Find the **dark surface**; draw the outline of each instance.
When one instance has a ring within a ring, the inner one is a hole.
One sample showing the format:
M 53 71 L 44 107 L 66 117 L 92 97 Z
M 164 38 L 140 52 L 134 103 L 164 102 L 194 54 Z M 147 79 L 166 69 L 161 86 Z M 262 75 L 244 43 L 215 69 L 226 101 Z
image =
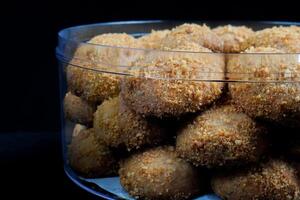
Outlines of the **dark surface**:
M 166 3 L 151 1 L 83 1 L 79 3 L 75 1 L 53 1 L 9 1 L 10 5 L 1 5 L 0 19 L 1 23 L 1 68 L 0 75 L 1 93 L 0 114 L 1 118 L 0 135 L 0 169 L 1 199 L 59 199 L 63 197 L 70 199 L 93 199 L 92 196 L 81 190 L 64 176 L 60 150 L 61 146 L 58 133 L 60 129 L 58 87 L 58 70 L 54 50 L 57 43 L 57 33 L 60 29 L 71 26 L 97 22 L 142 19 L 219 20 L 279 20 L 300 21 L 299 7 L 293 3 L 268 3 L 264 4 L 251 1 L 241 1 L 233 3 L 228 1 L 219 2 L 215 1 L 182 2 L 178 3 L 174 1 Z M 6 194 L 9 198 L 1 198 Z
M 66 197 L 74 199 L 82 199 L 89 200 L 96 199 L 95 197 L 82 190 L 76 185 L 68 179 L 64 173 L 61 157 L 60 146 L 60 136 L 58 133 L 50 132 L 14 132 L 9 133 L 0 133 L 0 149 L 1 183 L 1 196 L 6 195 L 10 197 L 10 199 L 24 198 L 24 197 L 32 199 L 41 199 L 41 197 L 57 199 L 62 197 Z

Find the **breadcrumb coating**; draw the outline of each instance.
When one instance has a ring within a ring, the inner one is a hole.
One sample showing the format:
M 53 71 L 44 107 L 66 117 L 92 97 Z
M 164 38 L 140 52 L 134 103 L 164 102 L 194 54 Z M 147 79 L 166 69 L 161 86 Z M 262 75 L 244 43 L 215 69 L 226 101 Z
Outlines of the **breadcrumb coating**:
M 214 192 L 223 199 L 238 200 L 286 200 L 300 200 L 300 164 L 296 162 L 300 157 L 299 137 L 284 134 L 291 131 L 285 126 L 300 127 L 300 61 L 298 53 L 300 53 L 300 27 L 296 26 L 267 28 L 256 32 L 245 26 L 224 25 L 213 29 L 205 25 L 183 24 L 170 30 L 155 30 L 137 39 L 125 33 L 110 33 L 98 35 L 79 45 L 65 70 L 69 90 L 64 99 L 65 117 L 76 124 L 67 152 L 68 164 L 81 177 L 94 178 L 115 175 L 118 169 L 121 184 L 128 193 L 137 199 L 172 199 L 177 200 L 194 198 L 204 192 L 206 177 L 201 168 L 208 168 L 209 175 L 213 175 L 210 183 Z M 270 124 L 274 132 L 267 133 L 266 128 L 259 123 L 266 121 Z M 292 165 L 286 161 L 268 158 L 269 153 L 293 162 Z M 117 73 L 128 72 L 128 77 Z M 167 143 L 175 146 L 160 146 Z
M 289 30 L 293 31 L 297 33 L 300 33 L 300 26 L 296 26 L 292 25 L 293 26 L 289 26 L 288 29 L 291 29 Z
M 280 49 L 282 50 L 286 53 L 299 53 L 300 51 L 300 28 L 295 26 L 287 27 L 280 26 L 278 27 L 267 28 L 260 31 L 258 31 L 252 36 L 247 39 L 242 45 L 242 49 L 244 50 L 252 46 L 255 47 L 270 47 Z
M 122 163 L 119 171 L 120 179 L 122 185 L 134 198 L 150 200 L 165 199 L 179 200 L 188 198 L 200 193 L 203 188 L 203 176 L 198 172 L 200 171 L 192 166 L 192 165 L 177 157 L 173 147 L 168 146 L 164 147 L 159 147 L 140 153 L 132 155 Z
M 164 130 L 154 123 L 138 115 L 126 107 L 123 103 L 119 96 L 105 101 L 100 105 L 94 115 L 94 126 L 98 140 L 104 141 L 108 146 L 112 147 L 116 147 L 125 146 L 129 152 L 131 149 L 138 149 L 145 146 L 153 146 L 158 144 L 164 139 L 165 135 Z
M 136 112 L 145 116 L 168 117 L 179 116 L 183 114 L 202 110 L 207 106 L 215 101 L 221 95 L 224 83 L 218 82 L 201 81 L 202 78 L 206 79 L 216 79 L 220 80 L 224 79 L 224 73 L 225 69 L 224 56 L 220 54 L 209 54 L 210 50 L 195 43 L 185 42 L 172 49 L 178 52 L 159 52 L 159 55 L 155 52 L 148 54 L 134 62 L 131 72 L 137 74 L 137 76 L 123 78 L 121 84 L 121 95 L 124 100 L 125 104 Z M 179 51 L 186 51 L 203 52 L 201 53 L 182 53 Z
M 246 115 L 244 113 L 238 112 L 231 104 L 219 107 L 213 108 L 196 117 L 193 121 L 188 124 L 179 131 L 176 142 L 176 151 L 178 155 L 197 166 L 204 166 L 209 168 L 224 167 L 239 165 L 244 165 L 248 163 L 258 161 L 268 146 L 265 137 L 265 129 L 259 125 Z
M 177 47 L 178 43 L 187 42 L 194 42 L 215 52 L 222 52 L 223 50 L 223 43 L 222 39 L 207 26 L 206 25 L 190 24 L 185 23 L 172 29 L 164 38 L 161 43 L 161 47 L 167 47 L 172 49 Z
M 135 38 L 129 35 L 122 33 L 118 33 L 110 34 L 104 34 L 96 36 L 89 41 L 90 45 L 85 44 L 79 47 L 75 53 L 74 57 L 71 62 L 72 64 L 67 67 L 67 80 L 69 89 L 75 94 L 90 102 L 97 103 L 97 104 L 110 97 L 117 96 L 120 90 L 120 76 L 102 72 L 94 71 L 92 70 L 99 70 L 114 71 L 118 70 L 115 66 L 125 65 L 131 62 L 131 59 L 135 58 L 133 51 L 129 49 L 122 49 L 118 48 L 95 46 L 98 45 L 106 45 L 118 47 L 136 47 L 137 45 Z
M 147 49 L 159 49 L 161 45 L 161 42 L 166 35 L 171 31 L 167 30 L 157 30 L 159 31 L 152 30 L 151 33 L 145 35 L 137 39 L 137 42 L 140 43 L 141 47 Z
M 94 133 L 94 129 L 86 129 L 82 128 L 78 131 L 75 127 L 71 143 L 69 146 L 69 162 L 71 167 L 81 175 L 85 177 L 97 177 L 101 176 L 110 175 L 116 171 L 117 161 L 116 161 L 108 147 L 102 143 L 96 140 Z
M 67 92 L 64 99 L 64 107 L 65 117 L 70 120 L 76 123 L 83 124 L 89 126 L 92 124 L 93 120 L 93 114 L 96 109 L 96 106 L 89 103 L 74 95 L 71 92 Z
M 212 187 L 215 193 L 224 199 L 237 200 L 264 200 L 268 199 L 277 200 L 297 200 L 300 198 L 299 193 L 299 186 L 297 174 L 296 170 L 291 166 L 289 164 L 279 160 L 271 160 L 267 162 L 259 164 L 259 165 L 236 171 L 216 175 L 212 180 Z
M 281 54 L 284 51 L 268 47 L 253 47 L 245 51 L 245 54 L 233 55 L 228 56 L 227 69 L 231 81 L 235 79 L 245 81 L 259 81 L 255 83 L 248 83 L 244 82 L 240 83 L 230 82 L 228 85 L 230 94 L 234 103 L 237 108 L 252 117 L 274 122 L 277 122 L 287 126 L 299 126 L 300 112 L 300 84 L 296 82 L 300 76 L 300 64 L 298 60 L 298 56 L 293 54 Z M 258 54 L 246 54 L 248 53 L 260 53 Z M 277 82 L 266 82 L 268 81 L 279 81 Z M 293 81 L 289 83 L 283 81 Z
M 223 52 L 228 53 L 236 53 L 241 52 L 241 44 L 248 38 L 253 35 L 254 35 L 254 31 L 252 29 L 245 26 L 237 26 L 227 25 L 225 26 L 220 26 L 213 29 L 212 29 L 214 33 L 216 33 L 223 41 Z

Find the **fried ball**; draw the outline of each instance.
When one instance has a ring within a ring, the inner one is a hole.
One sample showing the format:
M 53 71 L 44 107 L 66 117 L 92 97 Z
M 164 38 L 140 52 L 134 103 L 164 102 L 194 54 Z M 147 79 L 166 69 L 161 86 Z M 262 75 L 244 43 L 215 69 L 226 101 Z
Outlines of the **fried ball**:
M 237 53 L 241 51 L 241 44 L 248 38 L 253 35 L 254 35 L 254 31 L 252 29 L 245 26 L 237 26 L 227 25 L 225 26 L 220 26 L 216 28 L 213 29 L 213 33 L 214 32 L 222 39 L 224 44 L 223 48 L 223 52 L 228 53 Z
M 95 37 L 88 41 L 89 44 L 85 44 L 79 47 L 70 63 L 71 63 L 67 68 L 67 76 L 68 88 L 75 94 L 90 102 L 98 104 L 104 100 L 118 95 L 120 88 L 119 84 L 120 82 L 120 77 L 112 74 L 101 72 L 104 71 L 117 72 L 118 68 L 115 66 L 126 65 L 131 62 L 131 59 L 135 59 L 134 52 L 129 49 L 115 48 L 104 46 L 96 46 L 99 45 L 120 46 L 125 47 L 135 47 L 137 46 L 135 38 L 129 35 L 117 33 L 119 34 L 103 34 Z
M 293 26 L 289 27 L 284 27 L 280 26 L 282 27 L 277 27 L 267 28 L 260 31 L 258 31 L 252 36 L 247 39 L 241 46 L 243 50 L 244 50 L 252 46 L 255 47 L 270 47 L 280 49 L 287 53 L 299 53 L 300 51 L 300 28 L 298 27 Z
M 228 56 L 227 68 L 230 80 L 247 81 L 245 82 L 230 82 L 228 86 L 229 88 L 229 92 L 236 107 L 250 116 L 256 118 L 274 122 L 277 122 L 287 126 L 299 126 L 300 112 L 300 84 L 296 82 L 300 76 L 300 64 L 298 60 L 298 56 L 293 54 L 282 54 L 284 51 L 271 48 L 260 47 L 247 49 L 244 54 L 234 55 Z
M 220 82 L 205 81 L 208 80 L 224 80 L 224 56 L 221 54 L 211 54 L 209 49 L 202 47 L 195 43 L 185 42 L 175 48 L 173 52 L 166 51 L 157 53 L 157 52 L 150 53 L 133 63 L 132 73 L 138 76 L 124 77 L 121 83 L 121 95 L 126 105 L 136 112 L 145 116 L 166 117 L 176 117 L 186 113 L 196 112 L 203 109 L 215 101 L 221 95 L 224 83 Z M 184 51 L 193 51 L 201 53 L 183 52 Z M 167 47 L 164 48 L 169 50 Z
M 177 47 L 179 42 L 180 43 L 184 41 L 193 42 L 194 42 L 215 52 L 222 52 L 223 50 L 223 43 L 222 39 L 207 26 L 206 25 L 188 24 L 187 23 L 176 27 L 171 30 L 171 32 L 166 35 L 162 41 L 161 47 L 167 47 L 172 49 Z
M 151 200 L 152 199 L 187 199 L 190 197 L 200 193 L 203 188 L 203 178 L 197 169 L 192 166 L 192 165 L 177 157 L 173 147 L 167 146 L 165 147 L 160 147 L 146 151 L 145 152 L 133 155 L 122 163 L 119 172 L 121 184 L 134 198 Z
M 151 49 L 158 49 L 160 48 L 162 39 L 171 31 L 167 30 L 158 30 L 160 31 L 151 30 L 153 31 L 149 34 L 143 36 L 139 38 L 137 42 L 139 42 L 142 48 Z
M 277 200 L 297 200 L 300 198 L 299 193 L 299 185 L 296 171 L 293 167 L 286 163 L 282 161 L 278 160 L 271 160 L 267 162 L 259 164 L 258 166 L 254 166 L 244 169 L 238 171 L 228 172 L 221 174 L 216 175 L 212 180 L 212 187 L 215 193 L 224 199 L 237 200 L 264 200 L 268 199 Z
M 64 109 L 66 118 L 76 123 L 78 123 L 86 125 L 91 125 L 93 121 L 93 114 L 97 107 L 83 100 L 70 92 L 67 92 L 64 99 Z
M 108 146 L 113 147 L 120 147 L 125 146 L 129 152 L 131 149 L 138 149 L 144 146 L 151 146 L 159 144 L 163 140 L 164 136 L 164 130 L 150 120 L 145 119 L 135 113 L 126 107 L 120 98 L 121 97 L 116 97 L 105 101 L 97 108 L 97 110 L 94 115 L 94 126 L 98 140 L 103 140 Z
M 95 136 L 94 129 L 90 129 L 80 128 L 80 130 L 76 130 L 79 127 L 75 128 L 71 143 L 69 146 L 69 162 L 71 167 L 81 175 L 85 177 L 97 177 L 101 176 L 110 175 L 116 171 L 117 162 L 112 155 L 112 153 L 106 145 L 96 140 Z
M 179 131 L 176 142 L 176 151 L 178 155 L 197 166 L 204 166 L 210 168 L 215 167 L 239 165 L 251 162 L 257 162 L 267 147 L 267 143 L 265 139 L 265 129 L 253 121 L 253 120 L 243 113 L 239 112 L 231 105 L 227 105 L 219 107 L 213 108 L 196 117 L 192 122 L 188 124 Z

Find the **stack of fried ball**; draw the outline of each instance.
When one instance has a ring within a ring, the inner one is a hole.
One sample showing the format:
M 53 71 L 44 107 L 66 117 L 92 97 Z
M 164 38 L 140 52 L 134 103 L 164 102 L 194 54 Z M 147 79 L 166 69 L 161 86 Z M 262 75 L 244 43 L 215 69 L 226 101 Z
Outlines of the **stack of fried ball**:
M 238 200 L 258 199 L 271 200 L 300 199 L 299 166 L 297 162 L 297 147 L 300 143 L 293 144 L 293 150 L 285 149 L 274 154 L 273 134 L 283 138 L 289 137 L 283 132 L 275 134 L 274 127 L 288 127 L 296 130 L 300 125 L 300 86 L 297 82 L 300 75 L 300 63 L 298 58 L 300 51 L 300 27 L 293 26 L 268 28 L 255 31 L 245 26 L 228 25 L 211 28 L 205 25 L 191 24 L 183 24 L 168 30 L 154 30 L 150 33 L 138 38 L 122 33 L 109 33 L 96 36 L 76 50 L 74 57 L 66 68 L 68 89 L 64 101 L 65 117 L 75 125 L 68 151 L 68 161 L 72 169 L 81 176 L 95 178 L 119 175 L 122 186 L 133 197 L 139 199 L 188 199 L 199 196 L 212 189 L 221 199 Z M 128 75 L 117 75 L 122 72 Z

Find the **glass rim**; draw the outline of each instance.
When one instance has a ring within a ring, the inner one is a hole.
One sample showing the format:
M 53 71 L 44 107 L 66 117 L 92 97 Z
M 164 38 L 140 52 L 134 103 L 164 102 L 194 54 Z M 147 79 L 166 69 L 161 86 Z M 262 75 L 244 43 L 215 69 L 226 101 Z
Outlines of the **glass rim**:
M 176 77 L 168 77 L 160 74 L 159 71 L 152 70 L 150 75 L 144 75 L 142 71 L 131 71 L 132 68 L 139 67 L 143 68 L 143 66 L 134 66 L 128 63 L 115 63 L 110 61 L 90 60 L 80 56 L 73 56 L 76 49 L 81 46 L 86 47 L 95 47 L 97 51 L 98 49 L 110 50 L 118 50 L 118 52 L 127 54 L 129 51 L 129 57 L 137 55 L 144 52 L 145 54 L 152 53 L 159 56 L 169 55 L 206 56 L 212 58 L 223 58 L 225 63 L 229 56 L 237 56 L 241 58 L 252 58 L 258 60 L 266 56 L 270 59 L 279 59 L 287 57 L 288 64 L 292 63 L 300 66 L 300 53 L 282 53 L 278 52 L 270 53 L 259 53 L 255 52 L 245 53 L 203 52 L 153 49 L 126 47 L 94 44 L 83 40 L 80 35 L 76 38 L 77 34 L 82 34 L 86 39 L 95 35 L 94 30 L 102 32 L 102 27 L 110 26 L 113 28 L 117 27 L 118 31 L 126 32 L 126 25 L 134 25 L 127 28 L 131 29 L 127 32 L 133 32 L 132 35 L 139 32 L 144 25 L 146 26 L 146 30 L 151 30 L 153 26 L 166 26 L 185 23 L 181 21 L 155 20 L 148 20 L 144 21 L 129 21 L 109 22 L 99 23 L 70 27 L 62 30 L 58 33 L 59 37 L 59 42 L 55 52 L 58 60 L 65 65 L 69 65 L 76 68 L 96 73 L 104 73 L 113 74 L 121 76 L 147 78 L 165 80 L 177 80 L 198 81 L 221 82 L 272 83 L 282 82 L 283 83 L 300 83 L 300 76 L 298 72 L 281 71 L 272 69 L 269 73 L 267 79 L 258 75 L 251 73 L 240 73 L 237 71 L 228 71 L 226 65 L 222 71 L 206 71 L 205 67 L 199 66 L 196 72 L 197 74 L 191 78 L 182 76 Z M 230 24 L 235 25 L 249 25 L 260 27 L 278 25 L 287 26 L 292 25 L 296 25 L 300 27 L 300 22 L 268 21 L 210 21 L 216 25 Z M 184 21 L 187 23 L 207 23 L 210 27 L 209 21 Z M 222 72 L 225 76 L 219 76 Z M 104 28 L 103 33 L 108 30 Z M 87 67 L 89 66 L 96 66 L 94 67 Z
M 99 26 L 103 27 L 107 26 L 130 25 L 152 24 L 175 23 L 194 23 L 201 24 L 221 22 L 226 24 L 230 24 L 237 23 L 246 25 L 251 23 L 252 24 L 270 25 L 279 26 L 300 26 L 300 22 L 278 21 L 259 21 L 247 20 L 243 21 L 233 20 L 220 20 L 222 21 L 214 20 L 205 20 L 201 21 L 189 20 L 185 21 L 179 20 L 132 20 L 130 21 L 121 21 L 105 22 L 88 24 L 69 27 L 62 29 L 58 32 L 58 36 L 59 40 L 63 40 L 67 42 L 70 42 L 79 46 L 84 45 L 91 45 L 97 47 L 103 48 L 118 49 L 125 49 L 135 51 L 142 51 L 161 52 L 184 53 L 211 54 L 234 55 L 240 55 L 241 53 L 234 53 L 214 52 L 205 52 L 189 51 L 167 50 L 156 49 L 142 48 L 134 47 L 116 46 L 99 44 L 91 43 L 87 41 L 80 41 L 73 38 L 67 36 L 67 32 L 74 31 L 85 28 L 90 28 Z M 300 54 L 300 52 L 294 53 L 258 53 L 254 52 L 248 53 L 249 52 L 241 54 L 254 55 L 262 54 L 275 55 L 291 55 Z M 58 47 L 56 52 L 63 56 Z M 126 33 L 126 31 L 123 32 Z

